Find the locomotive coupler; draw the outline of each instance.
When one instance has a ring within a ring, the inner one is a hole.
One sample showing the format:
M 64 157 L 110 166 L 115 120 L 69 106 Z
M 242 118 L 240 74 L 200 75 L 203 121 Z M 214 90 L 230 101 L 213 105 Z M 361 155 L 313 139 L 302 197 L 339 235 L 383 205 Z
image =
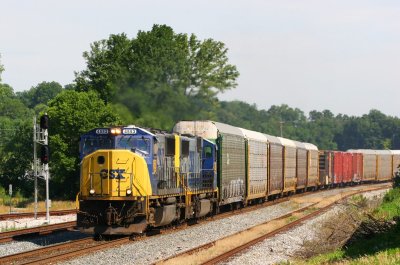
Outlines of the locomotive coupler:
M 119 220 L 120 219 L 117 212 L 115 208 L 111 206 L 111 203 L 108 208 L 107 208 L 105 212 L 106 214 L 106 222 L 108 226 L 110 226 L 117 223 Z

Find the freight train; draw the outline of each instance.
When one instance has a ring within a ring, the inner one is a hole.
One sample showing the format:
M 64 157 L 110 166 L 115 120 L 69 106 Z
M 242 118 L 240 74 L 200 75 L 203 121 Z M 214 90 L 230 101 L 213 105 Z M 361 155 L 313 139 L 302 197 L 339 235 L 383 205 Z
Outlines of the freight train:
M 391 181 L 400 163 L 400 151 L 382 150 L 351 150 L 347 152 L 331 151 L 321 151 L 314 145 L 252 131 L 213 121 L 181 121 L 176 124 L 172 133 L 141 128 L 134 126 L 120 126 L 94 129 L 81 136 L 80 143 L 81 172 L 80 177 L 79 208 L 77 216 L 78 226 L 82 232 L 103 235 L 129 235 L 143 233 L 146 229 L 175 224 L 216 214 L 223 208 L 238 208 L 278 197 L 308 190 L 369 182 Z

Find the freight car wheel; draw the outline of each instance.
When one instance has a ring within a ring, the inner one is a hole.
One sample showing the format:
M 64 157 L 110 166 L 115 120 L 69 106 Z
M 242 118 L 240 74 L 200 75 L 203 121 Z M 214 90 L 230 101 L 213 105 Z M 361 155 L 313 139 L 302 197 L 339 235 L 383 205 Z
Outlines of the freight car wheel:
M 237 203 L 233 203 L 231 206 L 232 211 L 235 211 L 240 209 L 241 207 L 241 203 L 239 202 L 235 202 Z
M 104 239 L 103 235 L 99 234 L 95 234 L 94 237 L 95 241 L 103 241 Z
M 129 240 L 134 241 L 135 241 L 145 236 L 144 235 L 143 233 L 139 234 L 134 234 L 130 235 Z

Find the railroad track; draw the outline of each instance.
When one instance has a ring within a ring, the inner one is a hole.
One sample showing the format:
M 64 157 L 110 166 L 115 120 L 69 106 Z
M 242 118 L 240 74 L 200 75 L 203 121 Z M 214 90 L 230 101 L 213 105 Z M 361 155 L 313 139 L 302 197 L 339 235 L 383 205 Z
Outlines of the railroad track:
M 86 238 L 63 243 L 56 244 L 38 249 L 6 256 L 0 258 L 0 264 L 47 264 L 69 259 L 80 256 L 100 250 L 107 249 L 131 242 L 128 236 L 120 239 L 109 241 L 96 241 L 91 238 Z M 316 203 L 313 204 L 280 217 L 275 221 L 282 221 L 305 212 L 310 212 L 305 216 L 300 218 L 295 221 L 290 223 L 259 238 L 255 239 L 225 253 L 208 261 L 203 264 L 214 264 L 228 258 L 265 239 L 283 231 L 288 230 L 309 219 L 325 211 L 335 203 L 332 203 L 322 208 L 316 209 Z M 305 195 L 309 195 L 311 193 L 304 193 L 288 197 L 284 197 L 276 200 L 253 206 L 244 208 L 237 211 L 223 213 L 204 221 L 213 221 L 222 218 L 251 211 L 291 199 Z M 191 255 L 205 249 L 211 248 L 218 243 L 212 242 L 193 249 L 192 249 L 157 263 L 176 264 L 173 260 L 184 255 Z M 377 188 L 370 188 L 367 190 L 354 191 L 346 197 L 359 193 L 387 188 L 389 186 L 381 186 Z M 165 228 L 158 232 L 163 234 L 176 232 L 176 229 L 171 229 Z M 176 228 L 181 229 L 185 229 L 188 224 Z M 75 222 L 71 222 L 71 226 L 76 225 Z M 140 237 L 139 240 L 145 239 L 147 237 Z M 150 231 L 149 234 L 153 234 L 154 231 Z M 1 241 L 1 233 L 0 235 L 0 243 Z M 35 232 L 40 234 L 40 231 Z M 203 219 L 200 223 L 204 222 Z
M 262 224 L 250 228 L 218 240 L 204 244 L 200 246 L 183 252 L 163 260 L 159 261 L 153 264 L 159 265 L 174 264 L 199 264 L 206 265 L 217 264 L 226 260 L 244 251 L 252 246 L 278 234 L 289 230 L 327 211 L 338 202 L 356 194 L 388 188 L 384 186 L 384 187 L 373 188 L 366 190 L 355 191 L 343 196 L 338 199 L 328 203 L 323 201 L 312 204 L 308 206 L 291 212 Z
M 96 241 L 91 237 L 89 238 L 85 238 L 68 242 L 61 243 L 32 250 L 11 255 L 0 257 L 0 264 L 11 264 L 15 265 L 30 264 L 48 264 L 58 262 L 95 251 L 107 248 L 115 247 L 122 244 L 128 243 L 130 238 L 126 237 L 109 241 Z
M 28 213 L 16 213 L 4 214 L 0 214 L 0 221 L 5 220 L 14 219 L 18 219 L 28 217 L 34 217 L 34 213 L 30 212 L 26 212 Z M 76 213 L 78 211 L 75 209 L 70 209 L 72 210 L 67 210 L 51 211 L 50 214 L 52 216 L 56 216 L 72 214 Z M 37 215 L 38 217 L 42 216 L 46 216 L 46 212 L 38 212 Z
M 72 228 L 76 227 L 76 221 L 70 221 L 72 222 L 67 222 L 59 223 L 55 224 L 45 225 L 42 226 L 16 230 L 5 232 L 0 233 L 0 243 L 3 243 L 12 241 L 19 238 L 30 236 L 37 234 L 41 235 L 42 234 L 47 234 L 56 231 L 72 229 Z

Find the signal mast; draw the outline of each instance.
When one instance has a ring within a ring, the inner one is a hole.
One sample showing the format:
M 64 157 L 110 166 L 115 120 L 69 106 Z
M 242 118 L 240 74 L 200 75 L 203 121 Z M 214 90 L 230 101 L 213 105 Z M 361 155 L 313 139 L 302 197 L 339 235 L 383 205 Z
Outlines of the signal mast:
M 34 216 L 37 220 L 37 204 L 38 192 L 37 179 L 40 178 L 44 179 L 46 183 L 46 202 L 45 200 L 46 208 L 46 223 L 50 223 L 50 217 L 49 210 L 50 206 L 49 195 L 49 180 L 50 176 L 48 162 L 49 164 L 49 153 L 48 138 L 49 118 L 46 113 L 40 117 L 39 127 L 36 121 L 36 117 L 34 117 L 33 126 L 34 131 L 33 135 L 34 149 L 34 160 L 33 164 L 34 182 L 34 199 L 35 203 Z M 41 145 L 40 146 L 40 160 L 37 159 L 37 144 Z

